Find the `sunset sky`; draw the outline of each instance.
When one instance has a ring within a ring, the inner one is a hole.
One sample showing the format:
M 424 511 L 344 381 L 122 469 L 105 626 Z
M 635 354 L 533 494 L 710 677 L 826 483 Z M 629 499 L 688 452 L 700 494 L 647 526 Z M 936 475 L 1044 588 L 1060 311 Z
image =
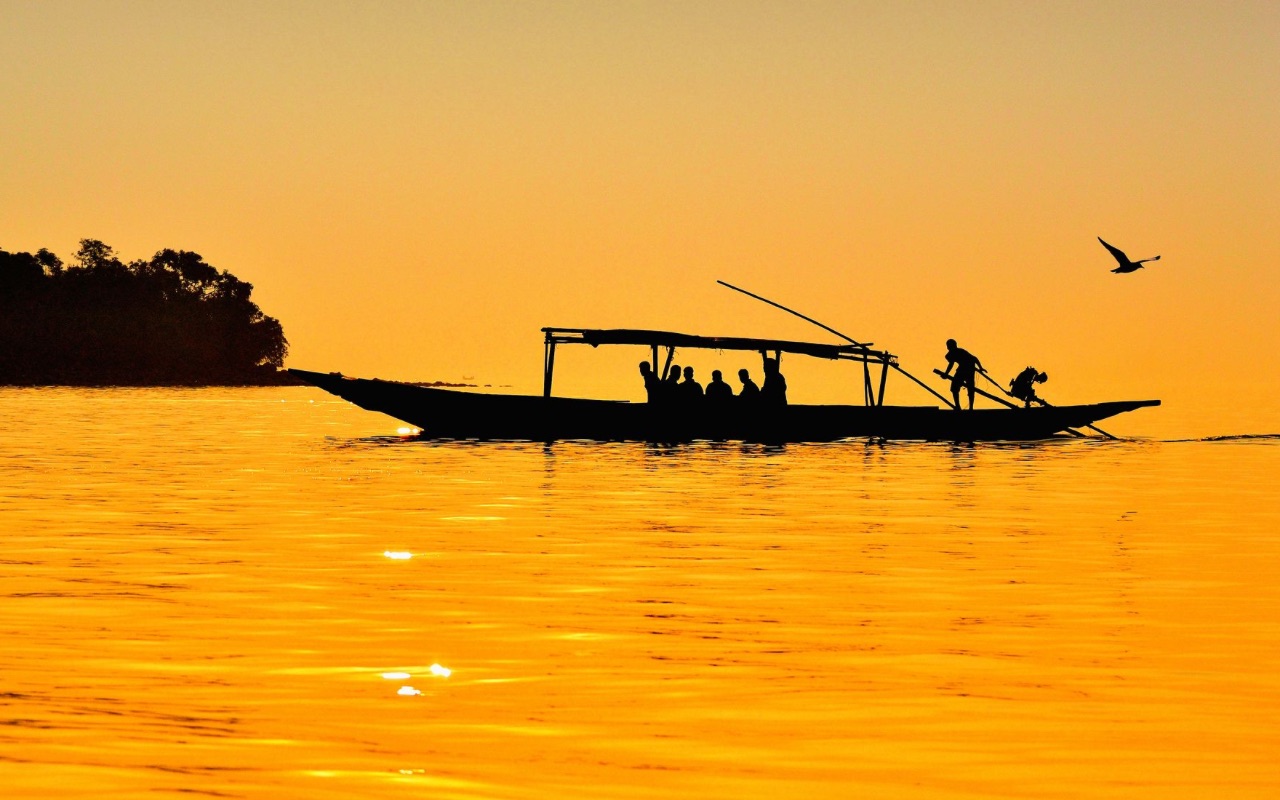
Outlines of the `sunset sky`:
M 643 327 L 711 334 L 831 340 L 824 332 L 716 285 L 717 277 L 750 288 L 895 353 L 919 376 L 943 365 L 944 340 L 954 336 L 1005 381 L 1029 363 L 1051 373 L 1043 394 L 1060 403 L 1160 397 L 1166 407 L 1129 414 L 1113 426 L 1126 432 L 1197 435 L 1280 431 L 1280 279 L 1280 3 L 572 2 L 0 2 L 0 247 L 11 251 L 49 248 L 67 260 L 82 237 L 103 239 L 128 260 L 168 247 L 191 250 L 253 284 L 260 307 L 283 322 L 295 367 L 399 379 L 471 381 L 531 392 L 541 387 L 541 326 Z M 638 398 L 637 351 L 564 353 L 556 386 L 565 393 Z M 784 363 L 794 401 L 859 400 L 846 365 Z M 1161 254 L 1162 261 L 1132 275 L 1115 275 L 1098 235 L 1138 258 Z M 711 353 L 693 358 L 701 373 L 759 363 Z M 890 401 L 926 404 L 929 396 L 900 380 Z

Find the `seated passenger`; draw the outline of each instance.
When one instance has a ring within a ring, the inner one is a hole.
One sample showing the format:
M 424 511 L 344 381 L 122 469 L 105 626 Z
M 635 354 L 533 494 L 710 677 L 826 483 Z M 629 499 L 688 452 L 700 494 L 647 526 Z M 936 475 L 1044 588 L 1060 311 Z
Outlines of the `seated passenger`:
M 683 371 L 684 377 L 684 381 L 679 384 L 679 397 L 686 402 L 693 403 L 700 402 L 703 397 L 703 389 L 701 385 L 694 380 L 694 368 L 690 366 L 686 366 Z
M 661 382 L 656 373 L 654 373 L 650 364 L 646 361 L 639 362 L 639 370 L 643 378 L 646 394 L 646 399 L 649 404 L 660 402 L 661 392 Z
M 721 370 L 714 370 L 712 373 L 712 379 L 705 389 L 705 395 L 709 403 L 718 406 L 723 406 L 731 402 L 734 396 L 732 389 L 728 384 L 723 381 Z
M 738 376 L 743 385 L 739 393 L 738 398 L 740 404 L 747 405 L 754 404 L 759 400 L 760 390 L 758 386 L 751 378 L 747 369 L 743 368 L 738 371 Z
M 761 401 L 767 406 L 787 406 L 786 392 L 787 388 L 784 376 L 781 374 L 777 360 L 765 358 L 764 363 L 765 380 L 760 392 Z
M 680 397 L 679 382 L 681 371 L 680 365 L 671 364 L 666 377 L 662 384 L 662 391 L 663 399 L 668 402 L 674 402 Z

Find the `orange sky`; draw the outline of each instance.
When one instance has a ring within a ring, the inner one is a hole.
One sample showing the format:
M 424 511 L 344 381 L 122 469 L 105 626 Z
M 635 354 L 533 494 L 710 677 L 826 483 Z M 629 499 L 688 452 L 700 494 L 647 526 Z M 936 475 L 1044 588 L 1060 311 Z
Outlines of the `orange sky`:
M 473 380 L 536 392 L 541 380 L 540 326 L 635 327 L 826 340 L 822 332 L 715 285 L 716 277 L 740 284 L 896 352 L 917 375 L 942 365 L 943 340 L 953 335 L 1005 380 L 1030 362 L 1052 375 L 1043 394 L 1061 403 L 1159 396 L 1166 407 L 1125 416 L 1121 432 L 1195 435 L 1278 431 L 1280 263 L 1280 5 L 1273 3 L 745 3 L 352 3 L 0 2 L 0 248 L 50 248 L 67 259 L 81 237 L 101 238 L 132 259 L 165 247 L 188 249 L 253 283 L 260 306 L 285 324 L 293 366 L 391 378 Z M 564 355 L 556 386 L 566 392 L 638 397 L 632 351 Z M 786 364 L 793 401 L 839 399 L 847 366 Z M 1159 264 L 1130 276 L 1114 276 L 1099 234 L 1136 257 L 1162 254 Z M 900 381 L 890 400 L 926 403 L 927 396 Z M 709 356 L 695 365 L 736 369 L 740 359 Z

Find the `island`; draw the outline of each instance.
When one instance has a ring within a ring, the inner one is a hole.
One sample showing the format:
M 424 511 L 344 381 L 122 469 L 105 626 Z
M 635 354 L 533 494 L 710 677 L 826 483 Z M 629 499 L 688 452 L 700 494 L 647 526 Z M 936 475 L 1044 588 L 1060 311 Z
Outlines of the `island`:
M 295 384 L 295 380 L 281 369 L 289 346 L 280 321 L 264 314 L 251 297 L 253 285 L 209 264 L 196 252 L 163 249 L 148 260 L 122 262 L 111 247 L 98 240 L 84 238 L 69 265 L 43 247 L 37 253 L 0 251 L 0 385 L 147 386 L 238 386 Z

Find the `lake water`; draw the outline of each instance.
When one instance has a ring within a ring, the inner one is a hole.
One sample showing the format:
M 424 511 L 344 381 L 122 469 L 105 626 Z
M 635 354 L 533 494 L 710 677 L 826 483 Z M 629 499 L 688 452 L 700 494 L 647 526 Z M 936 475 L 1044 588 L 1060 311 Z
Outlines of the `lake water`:
M 0 794 L 7 798 L 141 798 L 190 797 L 423 798 L 870 797 L 874 798 L 1275 797 L 1280 779 L 1280 439 L 1072 441 L 1011 445 L 845 443 L 815 446 L 431 443 L 395 436 L 398 423 L 305 388 L 231 390 L 0 390 Z

